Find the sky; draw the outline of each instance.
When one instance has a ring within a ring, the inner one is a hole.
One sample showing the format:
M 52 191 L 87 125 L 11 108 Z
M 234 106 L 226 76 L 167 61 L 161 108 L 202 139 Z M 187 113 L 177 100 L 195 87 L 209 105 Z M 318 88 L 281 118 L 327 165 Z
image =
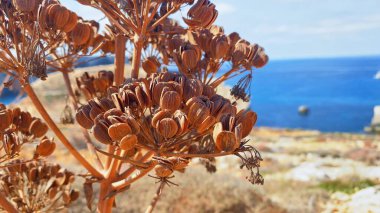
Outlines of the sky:
M 212 0 L 219 12 L 218 18 L 215 23 L 216 24 L 224 27 L 226 33 L 237 32 L 245 39 L 253 43 L 257 43 L 264 47 L 271 59 L 314 58 L 349 56 L 380 55 L 380 0 Z M 76 12 L 84 18 L 98 20 L 104 17 L 101 13 L 94 9 L 88 7 L 78 6 L 79 4 L 73 0 L 60 0 L 64 5 Z M 185 9 L 172 17 L 180 20 L 182 16 L 186 16 L 186 11 Z

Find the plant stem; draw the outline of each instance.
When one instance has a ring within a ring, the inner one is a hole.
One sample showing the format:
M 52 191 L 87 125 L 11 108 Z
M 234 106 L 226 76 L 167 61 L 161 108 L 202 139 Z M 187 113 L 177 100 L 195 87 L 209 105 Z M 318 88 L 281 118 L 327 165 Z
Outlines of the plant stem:
M 85 140 L 88 150 L 90 151 L 94 161 L 97 165 L 99 169 L 103 169 L 103 165 L 96 151 L 93 143 L 87 130 L 82 127 L 81 126 L 81 130 Z M 68 90 L 68 93 L 71 98 L 74 109 L 77 110 L 78 108 L 78 102 L 75 95 L 73 90 L 71 84 L 69 76 L 70 75 L 66 72 L 62 72 L 67 90 Z
M 27 83 L 22 86 L 24 86 L 24 90 L 28 95 L 34 105 L 49 127 L 55 134 L 58 138 L 69 151 L 87 170 L 94 176 L 98 178 L 103 178 L 103 175 L 88 162 L 68 140 L 63 134 L 49 115 L 37 96 L 34 91 L 30 84 Z
M 5 210 L 10 213 L 17 213 L 18 211 L 14 205 L 10 202 L 8 200 L 4 195 L 5 194 L 0 193 L 0 206 Z
M 154 167 L 154 166 L 151 167 L 143 170 L 139 170 L 127 179 L 116 182 L 112 184 L 113 188 L 116 190 L 123 190 L 124 188 L 129 186 L 129 185 L 143 177 L 151 171 Z
M 146 213 L 152 213 L 161 195 L 163 190 L 166 183 L 162 181 L 161 181 L 160 185 L 157 190 L 155 195 L 152 200 L 150 205 L 145 212 Z
M 143 44 L 141 40 L 141 38 L 139 38 L 139 42 L 138 40 L 134 45 L 133 55 L 132 64 L 131 78 L 137 79 L 139 74 L 140 65 L 141 59 L 142 48 Z
M 116 34 L 115 45 L 115 85 L 117 86 L 121 85 L 124 81 L 124 70 L 125 64 L 126 38 L 123 34 L 118 34 L 117 36 Z

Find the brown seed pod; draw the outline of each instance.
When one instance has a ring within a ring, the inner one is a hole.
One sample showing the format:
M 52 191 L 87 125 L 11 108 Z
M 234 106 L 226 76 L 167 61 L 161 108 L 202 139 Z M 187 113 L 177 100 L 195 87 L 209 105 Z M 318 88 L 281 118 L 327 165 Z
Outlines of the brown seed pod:
M 128 151 L 134 148 L 138 141 L 137 138 L 138 137 L 134 134 L 129 134 L 122 138 L 121 142 L 120 140 L 120 145 L 119 145 L 122 150 Z
M 12 110 L 1 110 L 0 113 L 0 132 L 1 132 L 8 128 L 12 123 L 13 118 L 12 115 Z
M 70 203 L 71 202 L 70 193 L 68 190 L 65 190 L 62 195 L 62 199 L 63 201 L 66 205 Z
M 71 190 L 70 195 L 70 201 L 72 202 L 78 199 L 79 197 L 79 191 L 75 190 Z
M 157 129 L 158 133 L 162 135 L 165 138 L 171 138 L 176 135 L 177 131 L 178 131 L 178 127 L 176 121 L 175 121 L 171 118 L 165 118 L 161 120 L 160 120 L 157 125 Z
M 54 186 L 50 188 L 49 187 L 48 194 L 49 198 L 52 200 L 55 198 L 58 192 L 58 187 L 54 187 Z
M 131 133 L 132 131 L 130 126 L 126 123 L 114 123 L 116 124 L 112 124 L 108 129 L 108 134 L 114 142 L 115 141 L 119 141 L 125 136 Z
M 54 178 L 54 183 L 58 186 L 63 186 L 66 180 L 66 170 L 63 168 L 61 168 L 57 173 L 55 179 Z
M 214 125 L 216 121 L 215 117 L 211 116 L 209 116 L 198 126 L 197 130 L 198 134 L 199 132 L 200 134 L 204 132 Z
M 199 48 L 190 44 L 188 44 L 180 48 L 180 50 L 181 60 L 183 64 L 183 66 L 187 69 L 191 69 L 189 70 L 196 68 L 197 65 L 200 60 L 201 56 L 201 52 Z
M 108 130 L 107 126 L 106 126 L 102 123 L 96 123 L 92 128 L 93 134 L 96 139 L 100 142 L 104 144 L 108 144 L 112 143 L 112 140 L 108 134 Z
M 196 102 L 190 106 L 187 117 L 189 118 L 189 122 L 192 124 L 196 126 L 199 126 L 210 114 L 210 110 L 205 104 L 197 102 Z
M 253 60 L 253 66 L 257 67 L 255 68 L 260 68 L 265 66 L 268 63 L 269 59 L 268 55 L 266 55 L 264 51 L 260 51 Z
M 185 113 L 179 110 L 177 110 L 174 114 L 174 118 L 177 123 L 178 127 L 178 130 L 177 135 L 182 135 L 187 132 L 189 124 L 187 117 Z
M 210 56 L 211 57 L 215 59 L 220 59 L 226 55 L 229 50 L 230 46 L 229 46 L 227 37 L 224 35 L 217 35 L 212 38 Z
M 30 113 L 22 111 L 20 114 L 20 116 L 16 118 L 16 116 L 14 122 L 17 127 L 18 125 L 19 130 L 23 132 L 29 132 L 30 134 L 30 129 L 32 121 L 34 121 L 34 120 Z
M 152 56 L 148 57 L 142 62 L 142 67 L 147 74 L 149 75 L 153 73 L 156 73 L 161 65 L 156 57 Z
M 30 133 L 34 135 L 34 137 L 39 138 L 43 136 L 47 133 L 48 129 L 48 126 L 39 119 L 34 119 L 30 125 L 29 130 Z
M 193 97 L 197 97 L 201 95 L 202 95 L 203 89 L 203 84 L 197 79 L 187 79 L 184 84 L 183 91 L 183 97 L 185 101 L 187 101 Z
M 167 159 L 173 164 L 173 169 L 176 170 L 181 170 L 185 169 L 188 165 L 189 164 L 189 160 L 182 158 L 175 157 L 171 157 Z
M 32 168 L 29 170 L 28 177 L 29 180 L 34 182 L 35 181 L 37 180 L 38 174 L 38 168 L 34 168 L 36 167 Z
M 144 88 L 145 86 L 145 84 L 143 82 L 142 84 L 137 86 L 135 89 L 135 93 L 138 101 L 140 105 L 143 109 L 147 107 L 151 107 L 152 103 L 152 101 L 148 90 L 146 89 L 148 88 Z
M 242 125 L 241 130 L 242 134 L 242 138 L 244 138 L 249 135 L 249 134 L 251 131 L 257 120 L 257 115 L 255 112 L 251 111 L 247 111 L 239 114 L 236 123 L 241 123 Z
M 75 118 L 76 116 L 76 120 L 83 128 L 87 129 L 89 129 L 94 125 L 93 121 L 90 116 L 91 107 L 87 105 L 83 105 L 85 106 L 82 106 L 78 109 Z
M 12 0 L 12 2 L 15 7 L 18 11 L 25 12 L 32 12 L 36 6 L 38 2 L 36 1 L 38 0 Z
M 127 122 L 131 128 L 133 134 L 137 134 L 136 135 L 140 133 L 140 126 L 138 122 L 132 117 L 128 116 L 129 117 L 126 117 Z
M 206 96 L 206 97 L 210 98 L 216 94 L 216 92 L 214 88 L 208 85 L 204 85 L 203 88 L 202 95 Z
M 37 145 L 36 149 L 36 153 L 41 156 L 46 157 L 51 155 L 54 151 L 56 147 L 56 143 L 55 145 L 54 141 L 50 140 L 46 137 L 41 140 L 40 144 Z
M 215 5 L 211 3 L 207 0 L 198 0 L 196 4 L 195 4 L 189 9 L 188 14 L 189 19 L 183 18 L 184 22 L 190 27 L 202 27 L 206 28 L 212 25 L 212 23 L 216 20 L 218 13 L 216 9 L 215 10 Z
M 223 131 L 216 135 L 215 145 L 217 150 L 222 151 L 228 152 L 233 151 L 239 147 L 239 143 L 236 138 L 235 134 L 229 131 Z
M 74 44 L 78 46 L 85 44 L 89 39 L 91 34 L 91 27 L 88 25 L 84 23 L 80 22 L 78 22 L 74 29 L 71 32 L 71 38 Z
M 159 164 L 155 166 L 155 172 L 158 177 L 163 178 L 169 177 L 173 172 L 173 170 L 164 165 Z
M 178 109 L 179 109 L 181 102 L 181 98 L 179 94 L 175 91 L 166 91 L 168 92 L 163 92 L 160 101 L 160 105 L 161 109 L 170 111 L 174 111 Z
M 168 112 L 162 111 L 157 112 L 155 115 L 154 115 L 152 119 L 151 124 L 154 128 L 158 128 L 158 124 L 160 120 L 164 119 L 164 118 L 169 116 Z
M 71 11 L 70 12 L 69 18 L 68 20 L 63 28 L 63 31 L 67 33 L 71 32 L 75 27 L 76 26 L 78 21 L 78 17 L 77 14 Z
M 61 5 L 60 4 L 57 10 L 56 10 L 54 14 L 50 14 L 48 15 L 53 15 L 53 17 L 49 17 L 53 19 L 54 25 L 57 29 L 61 29 L 62 30 L 67 23 L 70 17 L 70 11 L 68 9 Z

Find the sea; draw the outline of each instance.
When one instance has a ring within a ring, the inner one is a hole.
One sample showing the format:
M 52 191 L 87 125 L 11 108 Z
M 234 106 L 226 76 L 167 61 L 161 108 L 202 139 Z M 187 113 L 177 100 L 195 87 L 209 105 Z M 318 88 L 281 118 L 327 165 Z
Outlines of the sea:
M 350 57 L 307 59 L 275 60 L 271 60 L 265 68 L 254 70 L 251 88 L 251 101 L 250 106 L 258 115 L 258 126 L 281 128 L 294 128 L 316 130 L 324 132 L 352 132 L 359 133 L 363 132 L 364 127 L 370 125 L 374 106 L 380 105 L 380 80 L 375 79 L 376 74 L 380 71 L 380 56 L 372 56 L 368 57 Z M 90 66 L 113 63 L 111 57 L 82 64 L 81 66 Z M 10 103 L 16 95 L 7 89 L 0 98 L 0 102 Z M 307 107 L 310 112 L 306 115 L 301 115 L 297 110 L 302 105 Z M 240 79 L 230 79 L 227 84 L 232 86 Z

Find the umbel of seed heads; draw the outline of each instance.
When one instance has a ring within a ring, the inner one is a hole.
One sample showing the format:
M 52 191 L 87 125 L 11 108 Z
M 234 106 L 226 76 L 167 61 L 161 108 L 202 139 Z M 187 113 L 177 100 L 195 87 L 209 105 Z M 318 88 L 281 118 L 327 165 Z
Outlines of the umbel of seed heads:
M 21 111 L 20 108 L 8 109 L 4 105 L 0 104 L 0 142 L 2 143 L 2 147 L 0 151 L 4 151 L 6 159 L 10 159 L 18 155 L 23 145 L 32 142 L 39 137 L 40 141 L 36 148 L 35 153 L 35 157 L 41 156 L 44 157 L 51 155 L 55 149 L 55 144 L 52 139 L 48 139 L 45 135 L 48 130 L 47 125 L 38 118 L 32 117 L 29 112 Z
M 106 97 L 108 93 L 108 89 L 113 85 L 114 79 L 114 75 L 112 71 L 108 71 L 102 70 L 97 73 L 97 76 L 90 75 L 90 74 L 86 72 L 81 75 L 81 76 L 76 78 L 77 85 L 81 92 L 85 97 L 88 100 L 98 97 L 99 98 Z
M 50 164 L 43 162 L 33 162 L 23 163 L 17 160 L 15 160 L 8 165 L 0 175 L 0 188 L 2 193 L 14 203 L 20 212 L 48 212 L 64 208 L 79 198 L 79 192 L 73 189 L 71 185 L 75 179 L 74 173 L 70 172 L 56 164 Z
M 128 156 L 132 157 L 143 148 L 155 150 L 165 156 L 164 151 L 177 152 L 191 154 L 206 154 L 199 144 L 202 139 L 210 135 L 213 140 L 208 153 L 233 152 L 239 148 L 241 140 L 249 134 L 257 118 L 255 112 L 243 110 L 238 112 L 236 108 L 228 99 L 216 94 L 214 90 L 197 79 L 191 79 L 177 73 L 164 72 L 157 74 L 153 74 L 148 78 L 129 83 L 121 87 L 117 93 L 113 93 L 110 97 L 90 100 L 88 104 L 81 107 L 76 114 L 76 118 L 79 124 L 85 128 L 91 129 L 96 139 L 103 144 L 111 144 L 129 152 Z M 163 164 L 160 160 L 157 166 L 174 170 L 168 163 Z M 161 177 L 161 173 L 156 175 Z
M 193 6 L 192 6 L 188 12 L 188 18 L 184 18 L 184 22 L 191 28 L 202 27 L 202 28 L 206 28 L 212 25 L 212 24 L 216 19 L 218 15 L 218 11 L 214 8 L 217 7 L 209 1 L 207 0 L 200 0 Z
M 66 37 L 67 41 L 71 42 L 76 47 L 82 50 L 86 50 L 87 48 L 91 47 L 96 50 L 101 49 L 109 51 L 108 50 L 113 49 L 112 45 L 111 38 L 98 34 L 99 24 L 94 21 L 86 21 L 79 17 L 78 17 L 76 13 L 67 9 L 56 1 L 52 1 L 48 3 L 46 1 L 42 6 L 39 11 L 39 17 L 38 21 L 42 32 L 62 32 L 66 33 Z

